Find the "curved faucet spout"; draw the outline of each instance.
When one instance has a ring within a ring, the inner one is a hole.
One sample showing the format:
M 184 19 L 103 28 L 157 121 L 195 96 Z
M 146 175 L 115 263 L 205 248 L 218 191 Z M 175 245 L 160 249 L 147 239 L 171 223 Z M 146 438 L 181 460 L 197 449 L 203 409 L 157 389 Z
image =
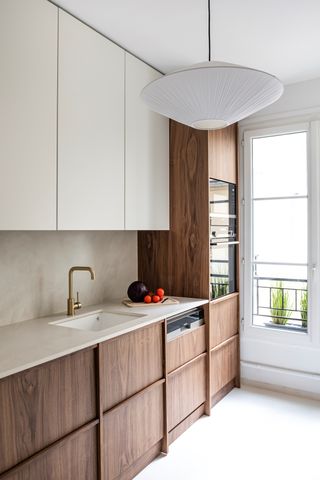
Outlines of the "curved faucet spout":
M 69 269 L 68 279 L 69 281 L 69 296 L 67 302 L 67 314 L 73 316 L 75 312 L 76 309 L 80 309 L 82 305 L 81 304 L 78 296 L 77 294 L 77 299 L 76 303 L 73 294 L 73 272 L 76 271 L 87 271 L 89 272 L 91 276 L 91 280 L 95 280 L 95 272 L 91 267 L 87 266 L 74 266 Z

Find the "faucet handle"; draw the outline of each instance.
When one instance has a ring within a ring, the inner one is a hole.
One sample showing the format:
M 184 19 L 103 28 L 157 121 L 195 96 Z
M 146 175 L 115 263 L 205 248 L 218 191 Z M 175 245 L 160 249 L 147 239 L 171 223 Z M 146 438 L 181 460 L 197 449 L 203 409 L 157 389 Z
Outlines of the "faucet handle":
M 74 309 L 79 309 L 83 306 L 82 305 L 79 299 L 79 293 L 77 290 L 77 299 L 75 303 L 74 304 Z

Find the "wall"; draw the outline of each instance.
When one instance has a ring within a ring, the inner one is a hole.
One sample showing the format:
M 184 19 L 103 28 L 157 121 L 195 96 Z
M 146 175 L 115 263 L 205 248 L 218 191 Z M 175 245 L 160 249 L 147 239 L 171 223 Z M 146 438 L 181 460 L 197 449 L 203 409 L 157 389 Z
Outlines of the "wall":
M 0 232 L 0 325 L 12 323 L 60 312 L 65 310 L 68 293 L 67 273 L 69 268 L 74 265 L 90 265 L 96 270 L 96 281 L 91 281 L 88 272 L 74 273 L 74 288 L 79 291 L 82 304 L 87 305 L 98 303 L 106 299 L 126 297 L 127 286 L 137 278 L 137 247 L 136 232 L 107 232 Z
M 241 300 L 241 315 L 244 319 L 241 335 L 241 375 L 244 382 L 271 386 L 276 389 L 287 389 L 320 399 L 320 341 L 319 306 L 318 293 L 316 287 L 319 283 L 320 276 L 317 268 L 309 285 L 311 293 L 315 299 L 313 311 L 310 312 L 309 324 L 310 328 L 308 335 L 282 333 L 257 329 L 251 326 L 251 319 L 247 318 L 244 297 Z M 245 131 L 268 127 L 306 122 L 310 130 L 310 147 L 309 158 L 312 181 L 312 191 L 314 196 L 313 207 L 317 209 L 320 204 L 318 200 L 320 179 L 319 171 L 320 145 L 320 78 L 286 86 L 282 98 L 276 103 L 239 123 L 239 140 L 241 141 Z M 244 195 L 244 175 L 243 171 L 244 161 L 244 150 L 239 146 L 242 176 L 241 185 L 241 199 Z M 246 207 L 242 207 L 242 237 L 244 241 L 242 245 L 242 256 L 245 257 L 245 211 Z M 317 244 L 314 250 L 318 256 L 320 252 L 319 234 L 315 234 L 311 240 Z M 315 258 L 312 263 L 318 264 Z M 241 290 L 245 291 L 246 283 Z M 315 213 L 315 219 L 320 216 Z
M 278 101 L 257 113 L 245 119 L 239 123 L 239 128 L 243 127 L 277 117 L 286 117 L 294 115 L 301 115 L 307 113 L 309 114 L 314 112 L 317 114 L 320 110 L 320 77 L 312 80 L 293 84 L 285 86 L 284 93 Z

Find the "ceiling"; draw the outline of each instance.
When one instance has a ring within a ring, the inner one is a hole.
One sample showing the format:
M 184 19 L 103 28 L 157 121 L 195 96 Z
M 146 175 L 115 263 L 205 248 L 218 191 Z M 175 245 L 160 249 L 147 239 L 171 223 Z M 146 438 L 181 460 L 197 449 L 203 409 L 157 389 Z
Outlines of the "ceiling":
M 320 0 L 212 0 L 212 43 L 213 59 L 234 63 L 264 70 L 276 75 L 286 84 L 312 79 L 320 76 Z M 206 60 L 208 51 L 207 38 L 207 0 L 54 0 L 55 3 L 107 36 L 126 49 L 165 73 L 177 68 Z

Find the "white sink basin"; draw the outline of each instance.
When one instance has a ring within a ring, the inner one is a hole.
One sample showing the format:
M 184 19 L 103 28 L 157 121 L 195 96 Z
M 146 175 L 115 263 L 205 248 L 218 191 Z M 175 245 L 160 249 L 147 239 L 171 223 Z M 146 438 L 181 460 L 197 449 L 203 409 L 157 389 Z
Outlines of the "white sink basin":
M 129 314 L 109 312 L 103 311 L 99 311 L 94 313 L 82 316 L 70 318 L 53 322 L 49 324 L 58 326 L 76 329 L 90 331 L 101 331 L 106 330 L 113 327 L 123 325 L 130 322 L 134 321 L 138 318 L 144 317 L 146 315 L 139 315 L 131 313 Z

